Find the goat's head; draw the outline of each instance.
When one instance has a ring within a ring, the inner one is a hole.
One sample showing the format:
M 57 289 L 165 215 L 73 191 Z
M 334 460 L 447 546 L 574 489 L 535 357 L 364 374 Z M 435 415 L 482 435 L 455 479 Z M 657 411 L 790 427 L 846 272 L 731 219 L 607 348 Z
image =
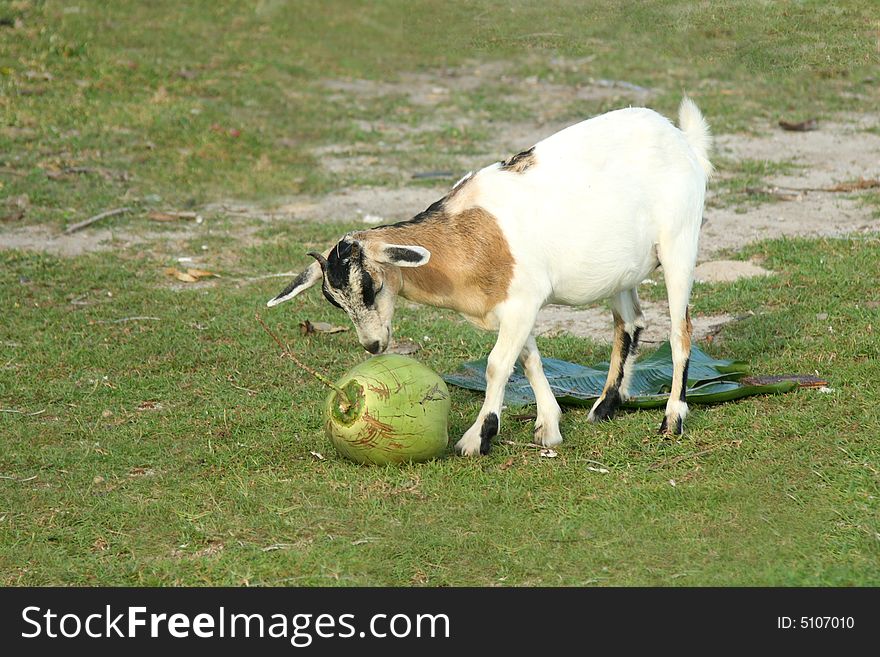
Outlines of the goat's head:
M 270 307 L 291 299 L 322 280 L 323 295 L 330 303 L 346 312 L 354 324 L 361 345 L 370 353 L 379 354 L 388 347 L 391 337 L 391 325 L 396 297 L 401 285 L 400 267 L 416 267 L 427 264 L 431 253 L 422 246 L 389 244 L 373 237 L 363 240 L 349 234 L 323 254 L 313 252 L 309 253 L 316 261 L 301 273 L 278 295 L 267 303 Z

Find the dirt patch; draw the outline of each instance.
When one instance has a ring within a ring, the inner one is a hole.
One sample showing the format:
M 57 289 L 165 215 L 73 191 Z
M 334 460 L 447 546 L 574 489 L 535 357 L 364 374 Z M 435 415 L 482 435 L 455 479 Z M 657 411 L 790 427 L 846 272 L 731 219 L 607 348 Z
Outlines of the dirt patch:
M 749 278 L 757 276 L 766 276 L 774 273 L 750 262 L 725 260 L 717 260 L 702 263 L 698 265 L 694 273 L 695 281 L 708 283 L 731 282 L 744 278 Z
M 589 76 L 591 58 L 572 59 L 568 58 L 555 58 L 548 63 L 549 75 L 520 77 L 505 61 L 474 62 L 453 68 L 445 68 L 428 72 L 413 72 L 400 74 L 396 80 L 333 79 L 324 81 L 323 85 L 331 93 L 327 101 L 348 101 L 353 98 L 378 98 L 404 95 L 412 105 L 434 107 L 448 105 L 452 94 L 482 91 L 487 87 L 517 89 L 520 102 L 527 102 L 546 113 L 561 105 L 577 100 L 610 101 L 626 97 L 636 102 L 642 102 L 654 94 L 654 90 L 620 80 L 595 79 Z M 556 81 L 559 75 L 578 73 L 579 81 L 573 84 L 566 84 Z
M 392 118 L 354 122 L 357 128 L 381 139 L 353 143 L 324 145 L 311 151 L 324 168 L 342 178 L 362 178 L 365 171 L 407 184 L 414 171 L 411 164 L 432 156 L 425 148 L 421 135 L 452 130 L 468 134 L 466 141 L 476 133 L 485 136 L 463 148 L 459 145 L 440 154 L 455 177 L 524 150 L 543 138 L 579 120 L 581 116 L 600 109 L 647 104 L 657 91 L 622 80 L 597 79 L 590 76 L 590 58 L 575 59 L 557 58 L 541 65 L 548 70 L 541 76 L 522 76 L 507 62 L 475 62 L 456 68 L 403 74 L 394 80 L 333 79 L 323 82 L 330 93 L 327 101 L 356 105 L 368 99 L 403 97 L 412 105 L 431 108 L 430 119 L 417 124 Z M 529 116 L 527 121 L 501 120 L 480 106 L 483 97 L 493 97 L 516 106 L 517 113 Z M 470 103 L 461 98 L 477 91 L 479 98 Z
M 398 221 L 410 218 L 444 195 L 449 188 L 439 187 L 414 187 L 392 188 L 378 187 L 350 188 L 322 197 L 300 197 L 280 200 L 268 207 L 233 201 L 222 202 L 208 205 L 203 210 L 207 212 L 246 217 L 273 222 L 306 221 L 337 222 L 361 221 L 374 224 Z
M 610 309 L 605 307 L 580 309 L 564 306 L 550 305 L 540 311 L 534 333 L 539 336 L 550 337 L 564 333 L 609 343 L 613 335 L 613 322 Z M 641 337 L 641 342 L 648 344 L 659 344 L 667 340 L 671 324 L 666 303 L 643 301 L 641 304 L 647 326 Z M 720 327 L 734 320 L 733 315 L 719 314 L 717 315 L 698 315 L 692 317 L 694 339 L 698 341 L 703 340 L 709 335 L 714 335 Z
M 795 172 L 767 176 L 766 184 L 796 191 L 793 199 L 759 204 L 750 203 L 723 208 L 711 207 L 714 195 L 710 184 L 709 205 L 705 213 L 706 222 L 702 230 L 699 257 L 704 260 L 721 250 L 735 250 L 757 240 L 785 236 L 828 236 L 880 230 L 880 219 L 871 215 L 872 211 L 858 200 L 859 194 L 810 191 L 864 178 L 880 179 L 880 135 L 866 130 L 880 126 L 880 114 L 842 117 L 838 121 L 820 122 L 818 130 L 809 132 L 786 132 L 775 126 L 760 126 L 764 130 L 758 135 L 721 135 L 716 138 L 716 154 L 729 161 L 752 160 L 793 163 L 798 167 Z M 722 167 L 718 177 L 723 180 L 726 174 Z

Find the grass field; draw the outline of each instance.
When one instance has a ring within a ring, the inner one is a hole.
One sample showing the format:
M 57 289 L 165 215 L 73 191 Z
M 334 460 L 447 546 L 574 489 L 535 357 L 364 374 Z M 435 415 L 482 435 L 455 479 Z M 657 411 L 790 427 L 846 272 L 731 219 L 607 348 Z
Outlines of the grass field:
M 153 208 L 195 209 L 227 197 L 265 203 L 278 196 L 331 193 L 344 184 L 389 184 L 368 170 L 352 182 L 319 165 L 314 148 L 351 141 L 378 145 L 385 137 L 363 127 L 365 120 L 419 127 L 432 113 L 403 94 L 329 100 L 326 79 L 389 79 L 474 60 L 504 61 L 522 76 L 549 76 L 551 57 L 589 58 L 590 75 L 661 88 L 656 107 L 670 114 L 685 88 L 692 92 L 718 132 L 746 129 L 755 116 L 823 116 L 877 110 L 878 16 L 871 2 L 656 3 L 409 3 L 391 2 L 210 3 L 1 2 L 0 12 L 0 201 L 28 195 L 27 211 L 15 225 L 60 228 L 109 207 L 132 206 L 113 226 L 154 236 L 143 247 L 64 256 L 0 249 L 0 585 L 880 585 L 880 286 L 880 235 L 868 233 L 835 239 L 784 239 L 758 242 L 732 258 L 758 258 L 775 276 L 695 287 L 692 313 L 755 314 L 724 329 L 723 340 L 702 347 L 712 355 L 749 361 L 758 373 L 818 373 L 829 380 L 830 393 L 809 390 L 693 409 L 683 438 L 665 441 L 654 434 L 660 412 L 630 412 L 601 427 L 587 423 L 585 409 L 565 413 L 558 459 L 546 459 L 529 445 L 532 423 L 503 419 L 502 439 L 490 456 L 388 468 L 359 467 L 339 459 L 321 433 L 322 386 L 284 361 L 253 318 L 257 310 L 309 361 L 335 377 L 366 356 L 351 333 L 299 336 L 301 320 L 348 323 L 315 292 L 272 312 L 263 306 L 287 281 L 258 277 L 306 265 L 305 251 L 327 244 L 354 224 L 276 223 L 206 211 L 209 230 L 187 238 L 147 217 Z M 403 307 L 395 331 L 424 345 L 416 357 L 439 372 L 486 354 L 494 339 L 447 312 Z M 501 79 L 448 99 L 455 112 L 502 119 L 520 116 L 524 109 L 508 101 Z M 475 149 L 480 137 L 449 124 L 419 133 L 419 166 L 444 166 L 443 151 Z M 544 355 L 590 364 L 608 358 L 607 345 L 565 336 L 538 340 Z M 220 277 L 180 284 L 164 273 L 180 254 L 202 253 Z M 479 411 L 480 397 L 453 389 L 450 435 L 456 440 Z M 765 175 L 767 163 L 755 162 L 736 173 L 746 181 Z M 559 107 L 562 118 L 585 108 Z

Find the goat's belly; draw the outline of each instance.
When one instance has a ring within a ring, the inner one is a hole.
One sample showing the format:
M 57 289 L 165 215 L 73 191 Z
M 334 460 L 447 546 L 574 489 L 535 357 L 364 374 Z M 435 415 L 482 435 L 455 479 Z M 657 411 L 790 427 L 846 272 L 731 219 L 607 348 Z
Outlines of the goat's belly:
M 579 268 L 574 267 L 556 268 L 552 290 L 547 302 L 569 305 L 581 305 L 605 299 L 621 291 L 635 288 L 657 267 L 657 260 L 653 257 L 647 257 L 627 269 L 616 269 L 608 267 L 599 267 L 585 263 Z

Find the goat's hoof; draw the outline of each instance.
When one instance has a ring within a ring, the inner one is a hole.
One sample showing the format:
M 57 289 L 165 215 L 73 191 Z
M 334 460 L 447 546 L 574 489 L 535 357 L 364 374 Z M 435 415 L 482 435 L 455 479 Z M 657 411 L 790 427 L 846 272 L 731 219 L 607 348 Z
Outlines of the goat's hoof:
M 483 417 L 482 421 L 478 420 L 474 425 L 472 425 L 456 445 L 456 452 L 464 456 L 474 456 L 478 454 L 484 455 L 488 454 L 491 448 L 491 439 L 497 435 L 499 428 L 499 419 L 497 413 L 491 412 Z
M 533 442 L 544 447 L 553 447 L 562 443 L 563 439 L 559 429 L 558 422 L 549 422 L 545 423 L 540 420 L 536 422 L 533 438 Z
M 680 435 L 683 433 L 683 418 L 680 416 L 665 416 L 658 431 L 658 434 L 667 436 Z
M 604 393 L 602 397 L 595 403 L 588 416 L 588 421 L 593 422 L 598 422 L 611 420 L 620 406 L 622 400 L 618 390 L 612 388 Z
M 688 407 L 686 402 L 677 400 L 670 400 L 666 408 L 665 416 L 658 431 L 659 434 L 668 435 L 681 435 L 683 432 L 683 422 L 688 413 Z
M 468 432 L 456 443 L 455 448 L 456 453 L 462 456 L 476 456 L 480 454 L 481 441 L 479 435 L 476 436 L 476 441 Z

